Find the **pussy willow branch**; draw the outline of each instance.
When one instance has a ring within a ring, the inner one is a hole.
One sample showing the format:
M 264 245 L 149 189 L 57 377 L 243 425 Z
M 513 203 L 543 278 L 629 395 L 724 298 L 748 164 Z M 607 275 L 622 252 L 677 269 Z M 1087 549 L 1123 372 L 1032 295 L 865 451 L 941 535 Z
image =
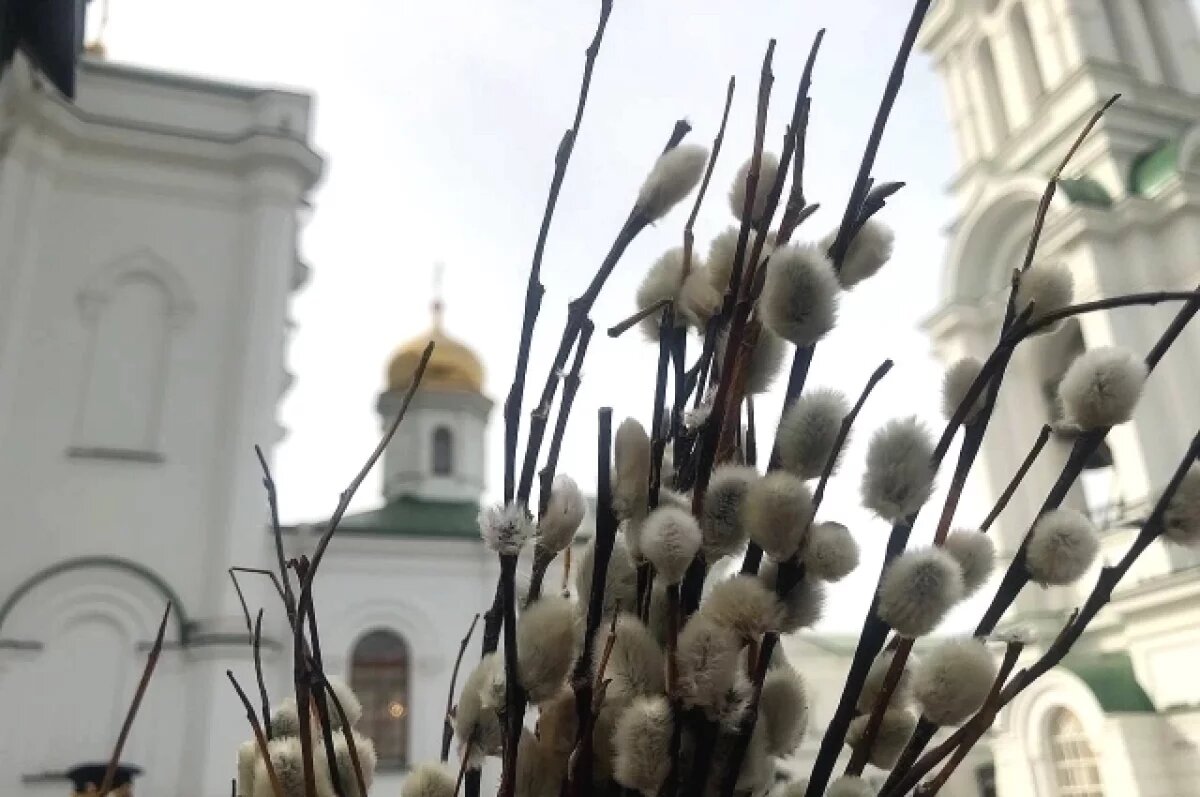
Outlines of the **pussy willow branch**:
M 396 416 L 362 467 L 339 497 L 339 503 L 315 549 L 311 562 L 300 581 L 301 587 L 297 602 L 296 620 L 293 624 L 293 678 L 299 717 L 306 717 L 310 704 L 310 690 L 304 648 L 304 624 L 301 620 L 312 607 L 312 584 L 316 571 L 331 540 L 354 495 L 395 434 L 421 381 L 434 347 L 432 340 L 426 346 Z M 315 774 L 313 770 L 311 730 L 310 723 L 301 720 L 299 724 L 305 797 L 315 797 Z
M 610 338 L 618 338 L 643 320 L 657 313 L 673 302 L 671 298 L 663 298 L 644 308 L 640 309 L 616 324 L 608 328 L 607 333 Z
M 480 613 L 475 613 L 467 632 L 461 640 L 460 645 L 453 669 L 447 699 L 440 755 L 440 760 L 444 763 L 448 760 L 449 752 L 454 733 L 454 725 L 452 719 L 457 678 L 465 652 L 480 617 Z
M 295 609 L 295 597 L 288 572 L 282 541 L 282 531 L 279 518 L 277 488 L 269 465 L 263 451 L 260 446 L 255 445 L 254 449 L 263 474 L 263 486 L 266 493 L 279 575 L 279 588 L 290 623 L 294 623 Z
M 249 611 L 237 581 L 235 573 L 239 572 L 265 576 L 271 580 L 277 591 L 281 600 L 286 603 L 285 594 L 282 586 L 277 575 L 272 571 L 259 568 L 252 568 L 237 566 L 231 566 L 228 570 L 235 584 L 235 589 L 239 593 L 239 597 L 243 610 L 244 616 L 249 622 Z M 289 623 L 291 619 L 289 616 Z
M 648 510 L 652 511 L 658 507 L 661 484 L 662 464 L 669 430 L 665 416 L 666 386 L 670 361 L 670 349 L 676 314 L 676 307 L 670 303 L 663 310 L 659 326 L 659 349 L 651 418 L 651 454 L 648 489 Z
M 321 687 L 311 694 L 311 701 L 315 707 L 332 788 L 337 797 L 345 797 L 333 741 L 333 732 L 327 697 L 329 690 L 324 675 L 324 667 L 320 643 L 320 637 L 314 605 L 309 601 L 307 611 L 300 617 L 309 624 L 309 638 L 311 661 L 306 667 L 310 683 L 310 691 L 313 686 Z M 312 565 L 306 557 L 301 556 L 297 564 L 297 573 L 299 578 L 303 579 Z M 366 791 L 360 783 L 360 794 Z M 306 712 L 298 716 L 308 716 Z
M 229 568 L 227 571 L 233 583 L 243 614 L 245 624 L 247 629 L 248 638 L 252 643 L 253 637 L 253 626 L 250 617 L 249 609 L 242 590 L 241 589 L 233 568 Z
M 564 390 L 546 462 L 539 474 L 539 508 L 538 517 L 540 522 L 547 509 L 568 421 L 575 397 L 581 384 L 581 370 L 594 329 L 594 324 L 590 319 L 586 319 L 580 335 L 570 370 L 564 380 Z M 536 544 L 527 601 L 527 605 L 538 599 L 541 593 L 545 572 L 555 557 L 555 553 Z M 492 608 L 498 614 L 499 608 Z
M 262 708 L 263 726 L 268 740 L 273 739 L 273 733 L 271 723 L 271 713 L 269 695 L 266 687 L 262 665 L 261 648 L 261 641 L 263 610 L 259 609 L 255 621 L 252 644 L 253 650 L 253 659 L 257 684 Z
M 915 639 L 906 637 L 899 640 L 893 652 L 892 662 L 887 671 L 878 696 L 872 708 L 858 745 L 854 749 L 845 769 L 845 775 L 860 776 L 868 762 L 881 725 L 883 717 L 894 693 L 898 686 L 904 671 L 903 663 L 896 665 L 897 661 L 906 661 L 911 652 Z
M 980 525 L 979 530 L 986 533 L 1005 508 L 1019 486 L 1038 457 L 1048 441 L 1052 430 L 1049 424 L 1042 427 L 1036 440 L 1012 478 Z
M 274 797 L 285 797 L 270 755 L 267 739 L 259 722 L 252 705 L 247 695 L 236 679 L 231 670 L 226 669 L 226 674 L 242 703 L 257 744 L 260 757 L 264 763 L 264 767 L 271 786 Z M 102 795 L 107 793 L 107 788 L 103 785 L 99 793 Z
M 164 641 L 166 628 L 172 607 L 169 602 L 165 609 L 152 646 L 148 654 L 146 664 L 120 730 L 100 786 L 99 795 L 107 795 L 111 789 L 123 749 L 160 656 Z
M 559 195 L 580 128 L 590 86 L 594 66 L 612 8 L 612 0 L 602 0 L 599 20 L 592 40 L 585 52 L 585 62 L 575 114 L 571 127 L 564 134 L 555 156 L 555 166 L 544 212 L 535 247 L 528 281 L 518 353 L 513 382 L 504 407 L 505 430 L 504 469 L 504 498 L 506 504 L 513 501 L 521 407 L 533 333 L 545 289 L 540 280 L 540 270 L 546 242 Z
M 581 654 L 575 664 L 572 680 L 575 695 L 579 734 L 577 745 L 585 739 L 585 728 L 590 721 L 594 688 L 592 683 L 591 668 L 594 640 L 602 618 L 608 566 L 615 542 L 617 523 L 612 507 L 611 461 L 612 439 L 612 408 L 604 407 L 599 410 L 597 441 L 597 505 L 596 534 L 592 559 L 593 568 Z M 571 772 L 568 785 L 570 794 L 588 797 L 592 794 L 592 766 L 591 755 L 581 755 L 576 769 Z
M 690 214 L 683 229 L 683 255 L 682 274 L 685 279 L 690 271 L 694 244 L 694 225 L 707 191 L 716 162 L 721 150 L 736 84 L 735 77 L 731 75 L 728 82 L 725 101 L 720 124 L 711 149 L 709 158 Z
M 892 359 L 886 359 L 871 374 L 854 405 L 841 422 L 830 454 L 824 466 L 816 489 L 813 495 L 813 513 L 814 517 L 821 504 L 827 485 L 837 464 L 855 421 L 873 390 L 894 365 Z
M 504 716 L 506 735 L 502 758 L 502 770 L 499 797 L 516 797 L 517 761 L 520 737 L 523 726 L 527 695 L 520 681 L 516 632 L 516 613 L 515 576 L 517 561 L 517 554 L 500 554 L 500 561 L 503 602 L 503 623 L 505 678 L 505 707 Z

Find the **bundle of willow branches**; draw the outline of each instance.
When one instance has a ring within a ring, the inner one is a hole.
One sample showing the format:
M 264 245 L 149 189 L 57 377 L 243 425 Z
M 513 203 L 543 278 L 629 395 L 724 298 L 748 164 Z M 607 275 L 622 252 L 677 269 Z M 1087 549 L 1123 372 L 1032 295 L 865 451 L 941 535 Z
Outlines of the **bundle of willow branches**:
M 693 228 L 722 144 L 735 83 L 730 79 L 721 124 L 710 149 L 683 143 L 691 127 L 678 121 L 589 285 L 570 303 L 565 328 L 532 412 L 519 470 L 518 442 L 531 345 L 544 292 L 540 277 L 543 251 L 581 123 L 612 1 L 602 0 L 599 24 L 588 48 L 575 117 L 561 141 L 529 275 L 515 373 L 505 406 L 504 499 L 479 515 L 480 532 L 501 563 L 494 604 L 485 615 L 482 658 L 450 699 L 440 762 L 417 766 L 402 787 L 404 797 L 479 797 L 483 762 L 494 755 L 503 761 L 499 797 L 761 795 L 776 788 L 774 760 L 793 754 L 808 724 L 803 662 L 786 661 L 779 636 L 816 622 L 825 585 L 858 567 L 857 543 L 846 527 L 826 517 L 822 501 L 856 417 L 892 362 L 876 367 L 857 400 L 805 384 L 816 345 L 836 324 L 839 301 L 887 263 L 893 236 L 877 215 L 902 184 L 873 179 L 874 160 L 929 0 L 916 1 L 838 229 L 814 244 L 792 239 L 815 209 L 802 187 L 811 80 L 823 32 L 813 42 L 777 155 L 766 150 L 765 133 L 773 86 L 773 40 L 762 61 L 751 152 L 728 194 L 737 224 L 716 235 L 705 255 L 697 254 Z M 1105 110 L 1101 107 L 1086 125 L 1046 187 L 1023 262 L 1015 263 L 1004 321 L 986 361 L 964 360 L 948 369 L 944 387 L 945 428 L 937 439 L 915 418 L 894 419 L 871 436 L 861 488 L 863 505 L 892 524 L 876 589 L 836 708 L 807 779 L 778 787 L 784 795 L 864 795 L 877 793 L 861 776 L 868 763 L 891 771 L 881 794 L 936 793 L 1003 706 L 1064 657 L 1143 550 L 1161 536 L 1182 545 L 1200 545 L 1200 434 L 1190 442 L 1135 541 L 1117 564 L 1103 568 L 1088 599 L 1041 655 L 1017 669 L 1025 640 L 994 637 L 997 622 L 1027 584 L 1071 584 L 1089 573 L 1100 544 L 1089 519 L 1061 504 L 1111 427 L 1129 420 L 1146 380 L 1200 306 L 1200 291 L 1140 293 L 1073 305 L 1071 273 L 1035 257 L 1042 226 L 1062 168 Z M 988 531 L 1050 435 L 1045 428 L 1010 485 L 981 525 L 953 531 L 956 509 L 1017 345 L 1075 315 L 1160 302 L 1180 302 L 1180 309 L 1149 353 L 1100 348 L 1081 355 L 1061 381 L 1060 398 L 1075 440 L 1070 454 L 972 636 L 942 641 L 917 663 L 909 662 L 914 640 L 931 632 L 954 605 L 989 582 L 996 559 Z M 264 731 L 249 697 L 237 686 L 256 736 L 242 750 L 243 797 L 356 797 L 368 793 L 374 763 L 370 743 L 354 731 L 355 700 L 323 674 L 313 595 L 314 575 L 351 498 L 403 419 L 406 399 L 391 428 L 346 490 L 310 561 L 286 562 L 279 542 L 277 585 L 294 633 L 295 696 L 273 717 L 258 667 Z M 656 391 L 647 424 L 628 418 L 614 430 L 610 408 L 598 413 L 596 533 L 576 567 L 576 590 L 543 595 L 542 580 L 550 564 L 570 547 L 586 513 L 582 490 L 556 467 L 594 325 L 589 312 L 630 242 L 695 192 L 680 244 L 651 265 L 636 296 L 637 313 L 608 331 L 614 336 L 639 326 L 658 347 Z M 765 467 L 756 462 L 753 396 L 769 386 L 791 348 L 783 412 Z M 930 548 L 909 549 L 908 539 L 960 430 L 962 440 Z M 521 555 L 533 559 L 529 590 L 519 597 L 515 574 Z M 274 485 L 264 463 L 265 485 L 275 519 Z M 408 396 L 418 388 L 431 347 L 414 375 Z M 843 772 L 833 770 L 846 745 L 852 750 Z M 957 728 L 927 751 L 940 728 Z M 718 564 L 741 561 L 734 576 Z M 457 760 L 446 764 L 457 736 Z

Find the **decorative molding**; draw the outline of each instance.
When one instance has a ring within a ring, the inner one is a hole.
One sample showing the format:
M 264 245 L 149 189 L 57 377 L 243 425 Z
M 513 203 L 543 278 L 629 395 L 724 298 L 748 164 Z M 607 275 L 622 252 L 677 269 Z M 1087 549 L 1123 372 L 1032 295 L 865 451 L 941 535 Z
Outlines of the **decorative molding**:
M 155 464 L 160 464 L 166 461 L 164 455 L 155 451 L 117 448 L 101 446 L 70 446 L 66 453 L 69 458 L 78 459 L 90 459 Z
M 147 276 L 156 281 L 163 290 L 167 300 L 167 312 L 171 329 L 180 329 L 195 312 L 196 304 L 185 279 L 163 258 L 149 248 L 144 247 L 112 259 L 95 270 L 77 296 L 80 313 L 88 324 L 94 326 L 113 295 L 122 278 L 128 276 Z

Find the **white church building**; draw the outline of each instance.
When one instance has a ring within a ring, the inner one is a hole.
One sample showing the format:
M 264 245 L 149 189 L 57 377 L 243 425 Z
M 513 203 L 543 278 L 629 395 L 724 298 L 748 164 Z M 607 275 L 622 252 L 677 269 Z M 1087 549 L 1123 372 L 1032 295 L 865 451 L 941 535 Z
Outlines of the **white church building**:
M 205 81 L 88 59 L 81 65 L 77 102 L 63 102 L 19 59 L 0 83 L 0 452 L 0 514 L 8 525 L 0 580 L 0 794 L 27 797 L 68 794 L 65 768 L 107 757 L 166 602 L 175 607 L 165 650 L 123 758 L 144 768 L 138 795 L 227 796 L 236 746 L 250 734 L 224 671 L 253 684 L 242 609 L 225 573 L 230 565 L 271 568 L 275 560 L 253 443 L 269 451 L 280 436 L 276 407 L 291 378 L 284 367 L 289 297 L 306 279 L 297 236 L 323 165 L 310 140 L 311 98 L 299 93 Z M 1191 289 L 1200 280 L 1200 39 L 1187 0 L 936 0 L 920 39 L 944 82 L 960 157 L 940 305 L 925 324 L 939 358 L 986 354 L 994 341 L 1011 269 L 1019 263 L 1044 182 L 1091 111 L 1113 92 L 1123 95 L 1074 159 L 1049 215 L 1040 253 L 1071 265 L 1080 300 L 1146 288 Z M 409 764 L 437 757 L 450 670 L 470 617 L 491 603 L 497 566 L 476 532 L 475 519 L 485 488 L 483 445 L 493 414 L 478 356 L 449 335 L 435 301 L 430 328 L 396 350 L 377 404 L 381 426 L 392 418 L 427 339 L 438 341 L 423 384 L 384 459 L 380 508 L 346 517 L 315 584 L 326 669 L 350 680 L 365 704 L 364 728 L 381 755 L 375 794 L 394 795 Z M 1075 654 L 1011 705 L 943 793 L 955 797 L 1200 797 L 1199 560 L 1175 548 L 1152 546 Z M 1114 431 L 1071 501 L 1105 521 L 1105 556 L 1118 557 L 1136 531 L 1132 527 L 1200 421 L 1200 327 L 1192 326 L 1154 375 L 1135 421 Z M 1114 343 L 1145 351 L 1173 311 L 1141 308 L 1083 318 L 1017 352 L 979 470 L 993 496 L 1005 485 L 1044 422 L 1057 417 L 1050 388 L 1082 347 Z M 841 685 L 854 640 L 804 632 L 786 640 L 788 656 L 803 665 L 813 702 L 810 731 L 793 764 L 811 761 Z M 281 697 L 291 677 L 285 625 L 269 581 L 241 576 L 248 604 L 267 607 L 267 685 Z M 1081 591 L 1029 587 L 1006 622 L 1050 636 L 1082 597 Z M 1043 496 L 1021 489 L 997 527 L 1002 550 L 1013 551 Z M 1061 464 L 1070 441 L 1055 439 L 1035 467 L 1030 483 L 1044 485 Z M 287 528 L 286 555 L 312 554 L 320 526 Z

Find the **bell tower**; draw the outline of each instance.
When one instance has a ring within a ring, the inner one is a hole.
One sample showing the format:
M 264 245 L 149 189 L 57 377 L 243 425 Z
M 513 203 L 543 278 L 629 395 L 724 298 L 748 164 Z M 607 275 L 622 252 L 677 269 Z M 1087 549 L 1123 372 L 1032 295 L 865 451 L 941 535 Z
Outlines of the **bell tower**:
M 1188 0 L 936 0 L 919 39 L 942 80 L 958 153 L 958 167 L 949 189 L 958 207 L 951 223 L 937 310 L 924 322 L 937 355 L 946 365 L 967 354 L 984 359 L 995 343 L 1012 272 L 1023 260 L 1039 199 L 1049 177 L 1092 112 L 1114 94 L 1122 94 L 1075 155 L 1057 189 L 1038 248 L 1038 259 L 1066 264 L 1074 276 L 1076 302 L 1148 289 L 1188 290 L 1200 283 L 1200 40 Z M 1067 503 L 1091 514 L 1102 527 L 1113 527 L 1155 497 L 1200 421 L 1200 404 L 1187 398 L 1200 392 L 1200 329 L 1190 327 L 1153 374 L 1134 420 L 1113 430 Z M 1044 424 L 1058 419 L 1057 383 L 1075 356 L 1088 348 L 1117 344 L 1144 356 L 1177 311 L 1166 305 L 1087 315 L 1022 345 L 1011 362 L 978 470 L 990 498 L 1000 494 Z M 998 548 L 1009 554 L 1019 544 L 1066 456 L 1071 440 L 1056 434 L 998 524 Z M 1070 589 L 1040 590 L 1024 590 L 1017 611 L 1045 613 L 1076 605 L 1079 596 Z M 1184 552 L 1168 548 L 1158 569 L 1167 572 L 1183 565 Z

